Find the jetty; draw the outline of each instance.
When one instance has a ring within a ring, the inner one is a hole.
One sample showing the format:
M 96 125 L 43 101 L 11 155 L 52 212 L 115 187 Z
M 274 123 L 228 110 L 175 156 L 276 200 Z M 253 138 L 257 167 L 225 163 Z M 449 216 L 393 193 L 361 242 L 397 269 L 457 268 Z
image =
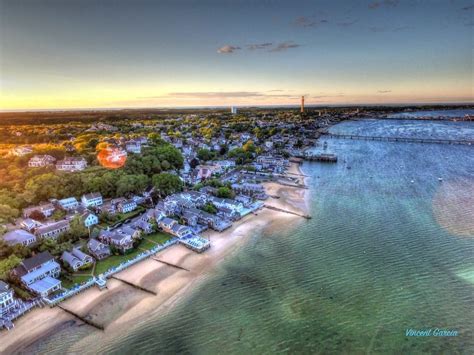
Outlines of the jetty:
M 57 305 L 58 308 L 62 309 L 62 310 L 78 319 L 84 323 L 93 327 L 99 330 L 104 331 L 105 329 L 106 328 L 102 325 L 96 323 L 68 309 L 60 305 Z
M 338 159 L 336 155 L 335 154 L 323 153 L 321 154 L 309 154 L 305 156 L 305 159 L 309 161 L 313 161 L 328 162 L 336 163 Z
M 296 212 L 283 209 L 273 206 L 265 204 L 264 205 L 263 207 L 280 212 L 286 213 L 294 215 L 305 218 L 306 219 L 310 219 L 313 218 L 309 215 L 304 215 Z
M 156 261 L 172 267 L 183 270 L 190 272 L 190 270 L 181 266 L 167 262 L 157 258 L 152 257 L 151 259 L 155 260 Z
M 325 133 L 325 136 L 333 138 L 337 138 L 357 140 L 377 141 L 396 142 L 426 143 L 429 144 L 440 144 L 463 145 L 474 145 L 474 140 L 447 139 L 418 138 L 400 137 L 394 137 L 372 136 L 353 135 L 347 134 L 343 134 Z
M 152 294 L 156 296 L 157 294 L 156 292 L 148 289 L 141 286 L 125 280 L 114 275 L 109 277 L 111 278 L 122 282 L 139 290 Z

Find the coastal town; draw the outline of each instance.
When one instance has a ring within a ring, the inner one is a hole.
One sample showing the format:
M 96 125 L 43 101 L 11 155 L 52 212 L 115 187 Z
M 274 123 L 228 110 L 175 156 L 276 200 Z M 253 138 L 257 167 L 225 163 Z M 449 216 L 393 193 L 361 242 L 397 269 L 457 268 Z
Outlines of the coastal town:
M 319 135 L 318 130 L 341 118 L 319 112 L 313 117 L 291 112 L 276 112 L 239 114 L 234 107 L 231 112 L 218 114 L 150 115 L 120 119 L 105 119 L 89 123 L 79 120 L 74 123 L 7 125 L 0 128 L 3 144 L 1 172 L 3 177 L 0 192 L 1 251 L 0 272 L 0 328 L 13 329 L 15 320 L 33 308 L 55 305 L 90 287 L 106 288 L 108 277 L 175 244 L 180 244 L 197 253 L 202 253 L 212 246 L 212 240 L 201 235 L 208 230 L 221 233 L 246 216 L 256 214 L 264 207 L 273 208 L 265 201 L 279 197 L 267 195 L 264 184 L 271 181 L 287 186 L 304 187 L 303 179 L 297 174 L 287 174 L 288 165 L 300 163 L 306 148 L 314 145 Z M 341 116 L 345 118 L 357 113 L 348 112 Z

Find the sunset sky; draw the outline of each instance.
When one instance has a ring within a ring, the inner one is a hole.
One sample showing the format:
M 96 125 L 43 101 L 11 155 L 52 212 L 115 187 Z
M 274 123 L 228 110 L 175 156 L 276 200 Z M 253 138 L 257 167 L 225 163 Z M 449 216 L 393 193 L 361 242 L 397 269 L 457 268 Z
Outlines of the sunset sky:
M 148 107 L 297 104 L 300 96 L 305 95 L 307 104 L 401 103 L 424 102 L 473 102 L 473 60 L 474 2 L 458 0 L 294 1 L 263 0 L 259 1 L 101 0 L 0 0 L 0 110 L 82 108 Z

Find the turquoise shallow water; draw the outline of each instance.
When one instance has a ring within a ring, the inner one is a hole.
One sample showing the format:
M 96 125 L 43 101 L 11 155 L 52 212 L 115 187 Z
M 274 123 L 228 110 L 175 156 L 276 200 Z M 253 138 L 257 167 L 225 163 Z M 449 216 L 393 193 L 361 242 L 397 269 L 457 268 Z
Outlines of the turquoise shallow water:
M 359 141 L 330 139 L 326 150 L 337 153 L 340 158 L 338 164 L 305 163 L 302 170 L 309 176 L 311 220 L 296 221 L 286 231 L 268 230 L 254 236 L 235 256 L 218 266 L 217 275 L 208 279 L 191 298 L 164 317 L 149 317 L 138 329 L 111 344 L 90 344 L 89 352 L 126 353 L 265 353 L 474 353 L 474 235 L 468 225 L 456 226 L 472 219 L 474 175 L 474 147 L 442 145 Z M 67 351 L 77 338 L 93 331 L 88 327 L 76 328 L 73 333 L 65 333 L 32 345 L 31 349 L 53 353 Z M 437 328 L 458 329 L 460 336 L 450 338 L 430 337 L 412 338 L 405 336 L 406 329 Z M 452 201 L 465 204 L 456 219 L 441 226 L 439 214 L 448 213 L 452 207 Z M 357 129 L 369 132 L 372 121 L 358 123 Z M 393 134 L 394 121 L 386 122 L 385 134 Z

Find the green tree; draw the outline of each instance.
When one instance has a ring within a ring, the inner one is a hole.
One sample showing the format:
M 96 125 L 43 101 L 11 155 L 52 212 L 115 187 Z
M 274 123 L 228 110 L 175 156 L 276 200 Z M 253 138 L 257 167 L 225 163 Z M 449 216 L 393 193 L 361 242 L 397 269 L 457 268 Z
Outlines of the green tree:
M 234 195 L 233 190 L 226 186 L 221 186 L 223 187 L 219 187 L 217 190 L 216 196 L 222 198 L 230 198 L 234 197 Z
M 156 191 L 160 197 L 163 197 L 174 193 L 181 190 L 183 186 L 181 179 L 176 175 L 168 173 L 162 173 L 152 176 L 152 183 Z
M 7 258 L 2 260 L 0 260 L 0 279 L 6 281 L 7 281 L 10 271 L 21 263 L 22 259 L 15 255 L 12 255 Z
M 197 157 L 199 160 L 206 161 L 213 159 L 214 155 L 211 151 L 205 148 L 200 148 L 197 153 Z

